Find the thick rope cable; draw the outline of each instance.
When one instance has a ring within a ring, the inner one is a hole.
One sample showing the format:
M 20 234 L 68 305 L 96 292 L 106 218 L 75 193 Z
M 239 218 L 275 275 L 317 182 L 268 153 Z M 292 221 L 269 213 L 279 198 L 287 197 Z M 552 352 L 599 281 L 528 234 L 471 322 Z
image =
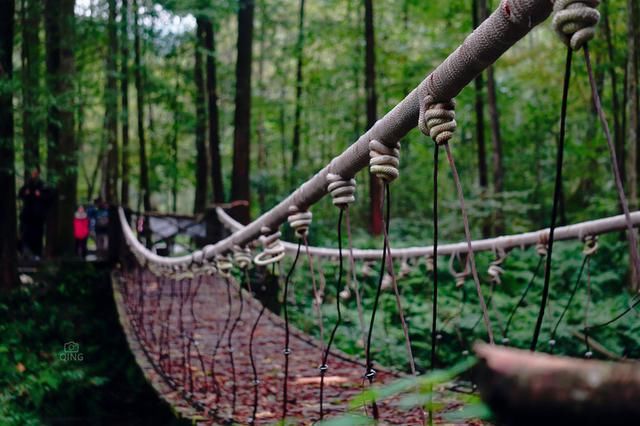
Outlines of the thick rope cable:
M 553 201 L 547 251 L 543 289 L 538 316 L 530 346 L 530 351 L 535 351 L 536 349 L 544 318 L 545 311 L 549 295 L 552 263 L 552 255 L 554 243 L 554 235 L 556 224 L 562 186 L 562 175 L 566 126 L 568 95 L 571 75 L 572 49 L 568 47 L 566 56 L 565 73 L 563 87 L 560 123 L 560 134 L 557 146 L 556 159 L 556 170 Z

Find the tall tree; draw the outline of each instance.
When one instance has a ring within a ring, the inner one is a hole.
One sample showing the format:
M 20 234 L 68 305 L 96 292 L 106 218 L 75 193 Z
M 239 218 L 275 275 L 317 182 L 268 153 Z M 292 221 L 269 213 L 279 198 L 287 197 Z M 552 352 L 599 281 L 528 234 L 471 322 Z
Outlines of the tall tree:
M 621 116 L 624 115 L 624 111 L 621 107 L 618 91 L 618 77 L 616 69 L 617 65 L 616 55 L 611 30 L 609 4 L 609 0 L 603 0 L 602 9 L 602 23 L 604 36 L 606 41 L 608 57 L 608 64 L 607 68 L 611 84 L 612 110 L 614 129 L 614 143 L 619 164 L 622 181 L 626 182 L 626 168 L 623 159 L 625 158 L 624 131 Z
M 303 62 L 304 40 L 304 16 L 305 0 L 300 0 L 299 11 L 299 20 L 298 35 L 296 47 L 296 83 L 295 100 L 294 123 L 293 133 L 292 156 L 292 169 L 295 171 L 298 165 L 300 152 L 301 103 L 303 84 Z
M 129 205 L 129 48 L 128 25 L 128 0 L 121 0 L 121 30 L 120 45 L 121 49 L 120 54 L 121 96 L 122 139 L 121 162 L 121 204 L 125 206 Z
M 627 139 L 628 147 L 628 189 L 630 197 L 630 207 L 635 210 L 638 205 L 638 194 L 637 183 L 638 175 L 636 167 L 637 167 L 638 132 L 639 120 L 638 115 L 640 111 L 638 89 L 639 91 L 638 70 L 639 49 L 638 42 L 638 5 L 637 0 L 627 0 L 627 37 L 628 59 L 627 111 L 628 117 Z
M 207 53 L 206 72 L 208 107 L 209 139 L 210 171 L 213 200 L 214 203 L 223 203 L 225 198 L 224 191 L 224 184 L 222 176 L 222 170 L 220 150 L 219 118 L 217 84 L 216 57 L 216 50 L 215 33 L 212 20 L 209 16 L 203 19 L 203 24 L 205 32 L 205 46 Z
M 486 71 L 487 81 L 487 100 L 488 104 L 491 130 L 492 152 L 493 188 L 495 194 L 499 194 L 503 192 L 504 188 L 504 176 L 502 146 L 502 142 L 499 115 L 499 110 L 497 104 L 497 99 L 495 79 L 493 66 L 489 66 Z M 494 215 L 494 228 L 493 232 L 496 234 L 503 234 L 505 230 L 504 225 L 504 219 L 501 211 L 496 211 Z M 484 20 L 488 17 L 487 0 L 478 0 L 479 13 L 482 20 Z
M 35 0 L 22 0 L 21 9 L 22 42 L 21 57 L 22 61 L 21 76 L 22 82 L 23 114 L 22 127 L 23 131 L 24 165 L 25 179 L 33 168 L 40 165 L 39 145 L 41 124 L 40 101 L 41 44 L 39 35 L 40 31 L 42 11 L 42 2 Z
M 195 134 L 196 156 L 196 183 L 195 192 L 194 213 L 203 213 L 206 207 L 207 189 L 207 161 L 206 138 L 206 117 L 205 94 L 204 73 L 202 57 L 202 52 L 204 47 L 205 35 L 202 19 L 197 19 L 196 37 L 194 53 L 194 68 L 195 94 L 196 117 Z
M 475 102 L 474 102 L 476 117 L 476 126 L 477 158 L 478 164 L 479 186 L 484 197 L 488 188 L 488 178 L 485 136 L 484 98 L 483 94 L 484 90 L 484 77 L 481 72 L 474 81 L 475 95 Z M 480 13 L 478 0 L 473 0 L 472 5 L 472 16 L 474 30 L 479 24 L 479 17 Z M 489 224 L 485 221 L 482 226 L 482 232 L 484 238 L 489 237 L 491 230 Z
M 375 41 L 373 0 L 364 0 L 365 10 L 365 82 L 366 104 L 367 129 L 371 128 L 375 123 L 377 119 L 377 99 L 375 83 Z M 372 235 L 379 235 L 382 233 L 382 212 L 380 207 L 382 199 L 382 187 L 379 180 L 374 175 L 369 175 L 369 194 L 370 206 L 369 210 L 370 214 L 369 230 Z
M 47 255 L 53 256 L 73 255 L 74 247 L 72 220 L 76 205 L 77 167 L 77 152 L 74 132 L 75 128 L 74 123 L 75 94 L 74 85 L 75 63 L 74 49 L 75 43 L 74 31 L 75 27 L 74 0 L 48 0 L 45 4 L 46 56 L 47 86 L 51 100 L 48 105 L 47 144 L 47 166 L 49 183 L 54 185 L 55 196 L 52 204 L 47 227 Z
M 13 86 L 11 81 L 13 77 L 13 65 L 12 61 L 13 51 L 14 25 L 15 4 L 14 0 L 0 0 L 0 10 L 4 11 L 0 15 L 0 186 L 3 190 L 3 200 L 0 204 L 0 232 L 2 236 L 0 240 L 0 291 L 5 292 L 17 286 L 17 230 L 15 180 L 15 165 L 13 109 Z
M 111 204 L 118 204 L 118 171 L 119 167 L 118 156 L 118 85 L 116 56 L 113 52 L 118 52 L 116 17 L 117 13 L 116 6 L 116 0 L 108 0 L 107 46 L 105 63 L 106 67 L 105 98 L 105 129 L 107 152 L 104 173 L 104 187 L 103 191 L 107 202 Z
M 250 201 L 250 152 L 251 96 L 251 76 L 253 29 L 254 0 L 239 0 L 238 19 L 237 57 L 236 66 L 236 85 L 234 123 L 234 144 L 232 182 L 231 196 L 232 200 L 243 200 Z M 250 222 L 250 205 L 237 205 L 231 210 L 231 214 L 241 223 L 246 224 Z
M 137 0 L 132 0 L 134 36 L 134 76 L 136 91 L 137 127 L 139 150 L 139 165 L 140 169 L 139 186 L 139 192 L 142 198 L 144 210 L 151 211 L 150 190 L 148 172 L 148 162 L 146 152 L 146 148 L 144 114 L 144 90 L 143 73 L 141 55 L 141 31 L 139 23 L 139 9 Z

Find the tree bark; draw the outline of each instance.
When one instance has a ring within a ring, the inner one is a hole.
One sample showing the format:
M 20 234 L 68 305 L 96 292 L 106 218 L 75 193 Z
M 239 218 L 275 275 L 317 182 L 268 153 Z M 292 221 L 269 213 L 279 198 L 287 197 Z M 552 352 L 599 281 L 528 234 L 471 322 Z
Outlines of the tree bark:
M 298 36 L 296 48 L 296 82 L 295 99 L 294 122 L 292 152 L 292 170 L 295 172 L 298 166 L 300 153 L 301 102 L 303 85 L 303 73 L 302 69 L 303 65 L 304 37 L 304 14 L 305 0 L 300 0 L 299 13 L 299 21 Z
M 116 17 L 116 0 L 108 0 L 107 46 L 106 59 L 105 108 L 105 129 L 107 149 L 106 162 L 104 174 L 106 175 L 104 192 L 107 203 L 115 205 L 118 204 L 118 171 L 119 167 L 118 156 L 118 91 L 117 70 L 116 55 L 113 53 L 118 51 Z
M 364 0 L 365 10 L 365 83 L 366 103 L 367 129 L 370 129 L 375 123 L 377 119 L 377 98 L 375 84 L 375 41 L 373 0 Z M 369 175 L 369 199 L 370 203 L 369 210 L 370 215 L 369 230 L 372 235 L 378 235 L 382 234 L 382 211 L 381 207 L 382 199 L 382 186 L 379 180 L 374 175 Z
M 77 168 L 77 152 L 74 131 L 74 87 L 75 59 L 73 50 L 75 43 L 74 31 L 75 25 L 74 0 L 50 0 L 45 3 L 46 56 L 47 84 L 52 101 L 48 106 L 48 120 L 47 129 L 48 147 L 47 164 L 49 184 L 53 185 L 55 193 L 49 213 L 47 228 L 47 255 L 51 257 L 70 255 L 74 254 L 73 226 L 72 222 L 76 204 Z
M 22 125 L 23 131 L 23 145 L 24 175 L 26 181 L 31 170 L 40 165 L 39 143 L 40 139 L 40 129 L 42 125 L 42 115 L 40 111 L 40 85 L 41 57 L 40 30 L 42 9 L 41 2 L 36 0 L 22 0 L 22 47 L 21 54 L 22 62 L 21 77 L 22 81 L 23 115 Z
M 624 109 L 620 107 L 620 102 L 618 92 L 618 81 L 616 69 L 617 64 L 614 46 L 612 38 L 609 14 L 609 0 L 603 0 L 602 9 L 602 14 L 603 18 L 602 23 L 604 36 L 606 41 L 609 66 L 607 67 L 611 83 L 612 103 L 612 110 L 614 129 L 614 143 L 618 160 L 622 181 L 626 183 L 625 145 L 624 140 L 624 128 L 621 124 L 621 117 L 624 113 Z
M 121 78 L 121 95 L 122 141 L 121 164 L 121 203 L 124 207 L 129 205 L 129 108 L 129 49 L 128 26 L 128 17 L 129 12 L 128 7 L 128 0 L 121 0 L 121 56 L 120 70 Z
M 560 357 L 501 347 L 492 347 L 480 343 L 474 348 L 480 360 L 476 373 L 482 399 L 488 404 L 499 421 L 505 424 L 518 425 L 627 425 L 634 422 L 628 420 L 640 417 L 640 406 L 637 402 L 637 396 L 640 392 L 640 370 L 634 362 L 616 363 Z
M 627 42 L 628 54 L 627 73 L 628 77 L 627 86 L 627 111 L 628 117 L 627 140 L 628 145 L 627 150 L 628 155 L 627 160 L 627 177 L 629 197 L 629 206 L 632 211 L 638 209 L 638 175 L 637 171 L 638 161 L 638 143 L 639 119 L 638 114 L 640 113 L 638 77 L 639 42 L 638 19 L 639 10 L 637 0 L 627 0 Z M 630 285 L 632 290 L 637 291 L 640 271 L 634 271 L 634 267 L 630 259 Z
M 476 126 L 477 156 L 478 166 L 479 184 L 481 191 L 481 196 L 486 198 L 488 186 L 488 177 L 486 153 L 485 133 L 484 102 L 484 78 L 481 72 L 474 81 L 475 95 L 475 100 Z M 473 28 L 475 29 L 479 24 L 480 13 L 478 0 L 473 0 L 472 9 Z M 482 229 L 483 238 L 488 238 L 491 233 L 491 227 L 487 220 L 483 220 Z
M 209 141 L 210 171 L 213 199 L 213 203 L 223 203 L 225 200 L 220 148 L 219 119 L 217 84 L 216 50 L 215 33 L 211 18 L 204 18 L 203 23 L 205 34 L 205 47 L 207 52 L 206 71 L 208 105 Z
M 251 108 L 251 74 L 253 27 L 254 0 L 239 0 L 238 19 L 237 58 L 236 67 L 236 86 L 234 124 L 234 146 L 231 200 L 250 200 L 250 142 Z M 250 204 L 246 205 L 239 205 L 231 209 L 232 216 L 242 223 L 247 224 L 250 220 Z
M 137 128 L 139 147 L 140 186 L 139 191 L 143 201 L 143 206 L 145 211 L 151 211 L 150 193 L 146 147 L 144 116 L 144 85 L 142 72 L 141 53 L 141 38 L 139 22 L 139 10 L 137 0 L 133 0 L 132 3 L 134 23 L 133 21 L 134 31 L 134 77 L 136 89 L 137 119 Z
M 494 73 L 493 66 L 489 66 L 486 71 L 487 79 L 487 99 L 489 110 L 491 133 L 492 148 L 493 188 L 494 194 L 498 195 L 502 193 L 504 189 L 504 176 L 501 134 Z M 494 212 L 493 222 L 494 220 L 494 228 L 493 233 L 497 235 L 503 234 L 505 231 L 503 215 L 501 209 Z M 489 16 L 487 6 L 487 0 L 478 0 L 478 3 L 480 16 L 483 21 Z
M 4 11 L 0 15 L 0 187 L 4 189 L 3 200 L 0 204 L 0 232 L 2 236 L 0 240 L 0 292 L 7 292 L 17 287 L 17 230 L 15 180 L 15 164 L 13 109 L 13 93 L 10 82 L 13 77 L 13 65 L 12 61 L 13 51 L 15 0 L 0 0 L 0 10 Z
M 196 39 L 194 53 L 194 70 L 195 94 L 196 119 L 195 128 L 196 166 L 196 173 L 194 213 L 203 213 L 206 207 L 207 199 L 207 180 L 208 175 L 207 166 L 206 135 L 206 117 L 205 94 L 204 73 L 202 57 L 202 51 L 204 47 L 205 39 L 205 32 L 202 19 L 197 18 Z

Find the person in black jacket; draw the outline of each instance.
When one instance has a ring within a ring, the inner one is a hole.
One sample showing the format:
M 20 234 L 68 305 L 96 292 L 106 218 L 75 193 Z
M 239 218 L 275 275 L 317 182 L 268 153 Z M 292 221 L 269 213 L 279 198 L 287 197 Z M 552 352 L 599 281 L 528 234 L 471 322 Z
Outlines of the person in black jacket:
M 51 194 L 49 190 L 40 178 L 40 170 L 38 166 L 31 172 L 31 176 L 19 190 L 19 196 L 22 201 L 22 209 L 20 215 L 21 230 L 23 246 L 32 255 L 37 259 L 42 256 L 43 239 L 46 216 Z

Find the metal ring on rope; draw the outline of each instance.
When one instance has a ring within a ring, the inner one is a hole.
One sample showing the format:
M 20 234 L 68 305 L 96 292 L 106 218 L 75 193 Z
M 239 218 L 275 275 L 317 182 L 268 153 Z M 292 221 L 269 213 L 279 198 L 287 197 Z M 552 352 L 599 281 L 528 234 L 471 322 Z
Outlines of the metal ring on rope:
M 260 266 L 264 266 L 276 263 L 283 259 L 285 255 L 285 248 L 280 240 L 281 235 L 281 231 L 273 232 L 267 226 L 261 228 L 262 235 L 260 238 L 262 244 L 264 248 L 263 252 L 254 257 L 254 263 Z

